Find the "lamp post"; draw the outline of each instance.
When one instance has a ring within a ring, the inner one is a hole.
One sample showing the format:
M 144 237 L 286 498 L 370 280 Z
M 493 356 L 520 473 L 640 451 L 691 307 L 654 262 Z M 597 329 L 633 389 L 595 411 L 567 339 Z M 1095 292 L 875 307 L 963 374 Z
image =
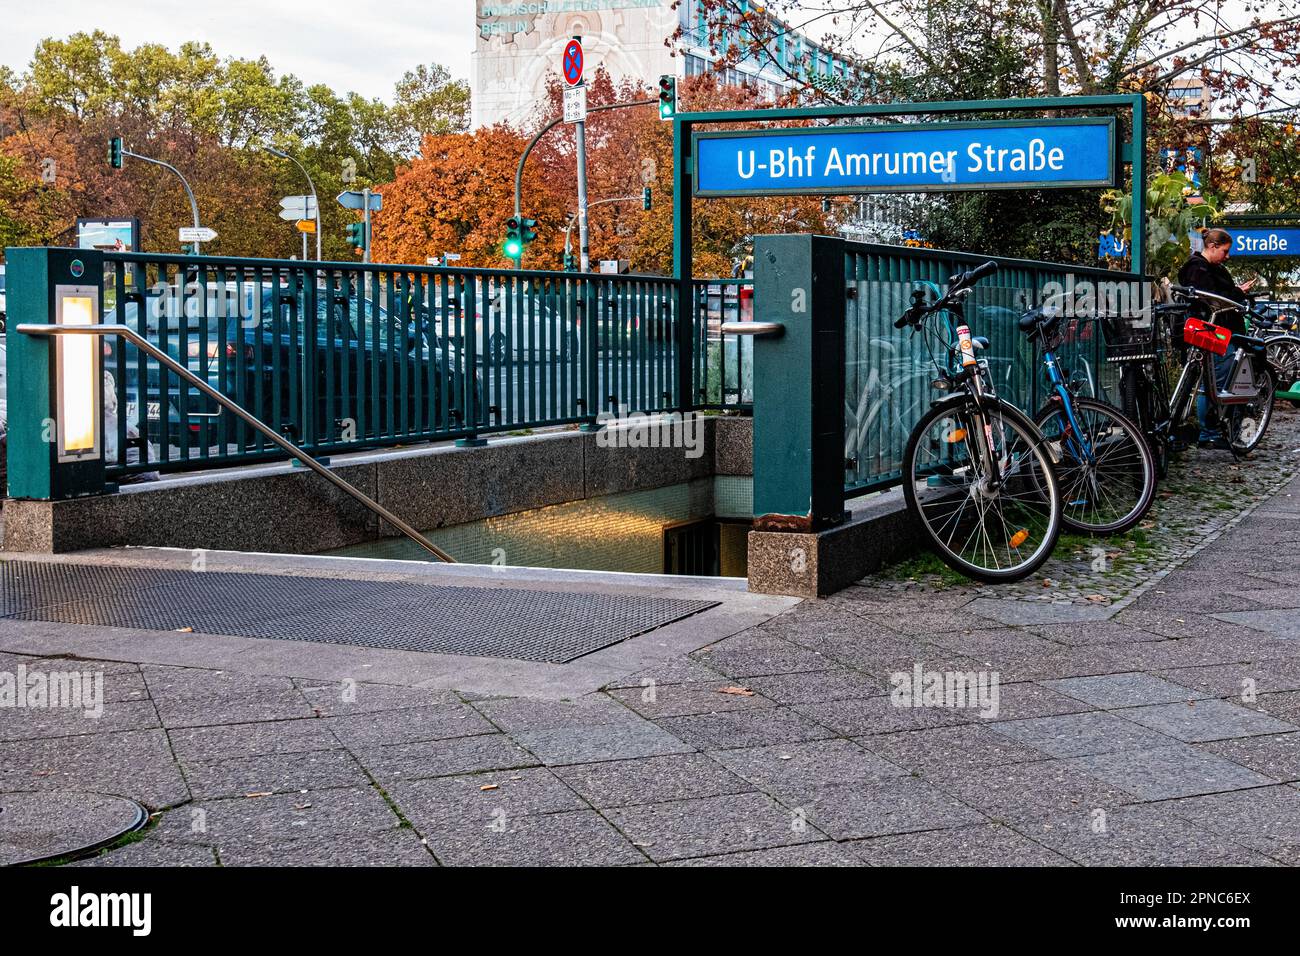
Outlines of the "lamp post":
M 316 260 L 321 261 L 322 254 L 321 249 L 321 231 L 320 208 L 314 184 L 310 175 L 304 166 L 295 158 L 286 152 L 264 144 L 260 147 L 268 153 L 279 158 L 289 160 L 297 166 L 307 180 L 315 209 L 316 241 Z

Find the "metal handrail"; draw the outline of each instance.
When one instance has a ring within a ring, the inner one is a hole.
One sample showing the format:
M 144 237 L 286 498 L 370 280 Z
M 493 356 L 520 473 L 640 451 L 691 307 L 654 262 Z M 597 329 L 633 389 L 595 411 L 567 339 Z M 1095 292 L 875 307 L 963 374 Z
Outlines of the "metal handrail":
M 17 332 L 32 335 L 119 335 L 160 362 L 165 367 L 269 439 L 282 450 L 358 501 L 380 518 L 398 529 L 409 538 L 444 562 L 456 563 L 454 559 L 408 524 L 285 439 L 270 427 L 204 381 L 126 325 L 114 324 L 73 325 L 35 324 L 24 323 L 17 326 Z

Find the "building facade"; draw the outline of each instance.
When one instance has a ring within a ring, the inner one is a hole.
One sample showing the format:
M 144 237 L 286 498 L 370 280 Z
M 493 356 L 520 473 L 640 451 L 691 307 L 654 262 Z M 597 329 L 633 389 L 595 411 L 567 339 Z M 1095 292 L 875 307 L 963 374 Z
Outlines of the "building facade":
M 714 72 L 714 59 L 699 0 L 683 0 L 675 10 L 673 0 L 476 0 L 476 42 L 471 65 L 472 123 L 475 128 L 502 122 L 527 126 L 545 98 L 548 77 L 558 76 L 563 48 L 572 36 L 582 36 L 588 74 L 603 66 L 616 83 L 629 77 L 652 89 L 661 75 L 672 74 L 681 78 Z M 798 34 L 781 31 L 769 58 L 747 60 L 720 73 L 722 83 L 755 86 L 763 97 L 772 99 L 796 82 L 791 75 L 848 78 L 851 65 Z M 739 0 L 741 13 L 751 0 Z

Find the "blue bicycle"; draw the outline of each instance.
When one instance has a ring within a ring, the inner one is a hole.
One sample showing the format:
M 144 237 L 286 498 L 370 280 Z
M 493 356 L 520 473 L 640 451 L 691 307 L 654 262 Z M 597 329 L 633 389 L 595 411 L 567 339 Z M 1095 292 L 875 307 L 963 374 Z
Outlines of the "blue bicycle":
M 1143 517 L 1153 502 L 1156 483 L 1155 461 L 1140 428 L 1115 407 L 1097 399 L 1076 394 L 1077 383 L 1068 383 L 1055 353 L 1063 341 L 1066 315 L 1058 303 L 1049 302 L 1024 312 L 1018 326 L 1041 352 L 1051 388 L 1050 398 L 1034 419 L 1052 450 L 1063 501 L 1062 525 L 1076 532 L 1097 535 L 1112 535 L 1132 529 Z

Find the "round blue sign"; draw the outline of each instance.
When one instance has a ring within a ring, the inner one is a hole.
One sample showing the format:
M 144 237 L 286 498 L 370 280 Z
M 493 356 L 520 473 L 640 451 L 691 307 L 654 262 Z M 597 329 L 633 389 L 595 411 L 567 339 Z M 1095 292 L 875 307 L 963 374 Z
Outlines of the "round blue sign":
M 562 63 L 563 76 L 569 85 L 577 85 L 582 79 L 584 60 L 582 44 L 575 39 L 569 41 L 565 48 Z
M 70 273 L 75 278 L 81 277 L 84 271 L 84 265 L 82 261 L 78 259 L 74 259 L 70 264 Z

